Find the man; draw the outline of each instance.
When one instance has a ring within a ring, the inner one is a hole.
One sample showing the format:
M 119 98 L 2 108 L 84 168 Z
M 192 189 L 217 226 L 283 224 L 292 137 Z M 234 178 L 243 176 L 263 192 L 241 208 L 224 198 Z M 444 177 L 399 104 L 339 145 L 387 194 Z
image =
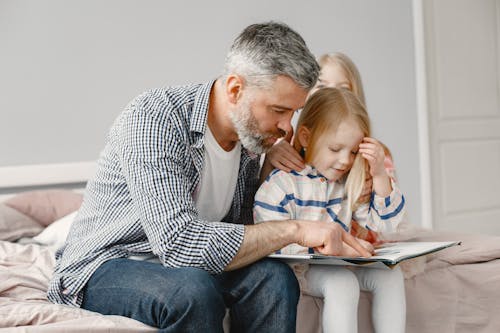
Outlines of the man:
M 270 259 L 258 260 L 290 243 L 314 247 L 326 254 L 339 254 L 342 250 L 342 239 L 365 256 L 370 254 L 338 226 L 307 221 L 272 221 L 252 226 L 251 208 L 258 181 L 258 157 L 291 129 L 290 121 L 294 111 L 302 107 L 308 91 L 316 83 L 318 66 L 301 37 L 287 26 L 273 22 L 248 26 L 236 39 L 227 57 L 224 74 L 214 82 L 149 91 L 133 100 L 112 126 L 106 146 L 100 157 L 96 177 L 88 183 L 83 204 L 65 245 L 57 252 L 55 272 L 47 295 L 52 302 L 77 306 L 101 313 L 127 316 L 159 328 L 163 332 L 220 332 L 226 307 L 230 309 L 232 330 L 254 332 L 293 332 L 299 293 L 296 279 L 287 265 Z

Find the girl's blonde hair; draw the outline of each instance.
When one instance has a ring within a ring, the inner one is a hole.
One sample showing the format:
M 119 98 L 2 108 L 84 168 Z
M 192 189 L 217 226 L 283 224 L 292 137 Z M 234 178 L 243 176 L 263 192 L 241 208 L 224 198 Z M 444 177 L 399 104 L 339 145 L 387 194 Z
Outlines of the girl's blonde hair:
M 346 55 L 337 51 L 336 53 L 325 54 L 319 57 L 318 62 L 322 69 L 326 64 L 331 63 L 337 64 L 343 70 L 345 75 L 349 82 L 351 90 L 360 100 L 366 107 L 366 103 L 361 76 L 356 66 L 352 60 Z
M 319 139 L 322 135 L 336 131 L 340 124 L 344 121 L 351 119 L 358 125 L 364 136 L 371 136 L 370 121 L 364 105 L 360 101 L 353 93 L 346 89 L 328 88 L 322 88 L 315 92 L 307 101 L 300 115 L 297 125 L 297 129 L 304 127 L 308 129 L 310 133 L 307 150 L 304 157 L 305 162 L 309 163 L 313 158 L 317 152 Z M 351 169 L 348 173 L 346 181 L 346 189 L 348 205 L 353 211 L 362 191 L 366 178 L 367 164 L 361 154 L 357 154 L 354 161 Z M 299 151 L 304 150 L 299 140 L 294 140 L 295 149 Z
M 366 101 L 361 76 L 357 67 L 351 59 L 346 54 L 339 52 L 324 54 L 318 58 L 318 63 L 321 69 L 328 64 L 337 64 L 341 68 L 349 82 L 350 89 L 359 99 L 366 108 Z M 393 159 L 392 154 L 389 149 L 385 144 L 381 143 L 384 149 L 385 155 L 391 159 Z

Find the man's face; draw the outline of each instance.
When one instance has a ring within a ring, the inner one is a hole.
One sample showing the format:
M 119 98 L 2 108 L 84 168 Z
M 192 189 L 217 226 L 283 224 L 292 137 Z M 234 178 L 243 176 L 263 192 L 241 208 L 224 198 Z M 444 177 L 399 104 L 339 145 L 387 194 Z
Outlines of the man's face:
M 231 114 L 232 120 L 242 145 L 247 149 L 255 153 L 260 154 L 264 153 L 280 138 L 286 135 L 286 133 L 292 130 L 290 122 L 294 112 L 303 106 L 305 99 L 307 95 L 307 91 L 300 87 L 290 78 L 286 76 L 278 76 L 269 88 L 246 88 L 236 106 L 236 110 Z

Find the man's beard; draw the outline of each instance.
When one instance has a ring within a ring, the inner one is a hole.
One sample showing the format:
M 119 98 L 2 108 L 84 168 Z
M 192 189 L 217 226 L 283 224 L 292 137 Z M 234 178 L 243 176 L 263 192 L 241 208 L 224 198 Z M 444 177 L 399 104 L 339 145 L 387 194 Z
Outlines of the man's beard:
M 250 98 L 248 98 L 242 102 L 241 106 L 231 113 L 231 119 L 243 147 L 256 154 L 262 154 L 267 152 L 272 147 L 273 143 L 267 143 L 266 140 L 273 137 L 279 137 L 284 135 L 277 135 L 269 133 L 261 133 L 258 127 L 258 123 L 251 111 L 250 102 Z

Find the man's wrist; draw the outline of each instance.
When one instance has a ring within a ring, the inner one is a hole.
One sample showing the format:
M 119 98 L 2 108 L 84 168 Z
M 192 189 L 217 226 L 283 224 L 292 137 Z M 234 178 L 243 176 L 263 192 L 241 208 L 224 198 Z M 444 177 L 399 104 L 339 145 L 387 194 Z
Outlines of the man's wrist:
M 287 229 L 285 235 L 286 240 L 288 244 L 297 243 L 301 243 L 302 239 L 301 232 L 302 228 L 302 224 L 297 220 L 288 220 L 286 224 Z

